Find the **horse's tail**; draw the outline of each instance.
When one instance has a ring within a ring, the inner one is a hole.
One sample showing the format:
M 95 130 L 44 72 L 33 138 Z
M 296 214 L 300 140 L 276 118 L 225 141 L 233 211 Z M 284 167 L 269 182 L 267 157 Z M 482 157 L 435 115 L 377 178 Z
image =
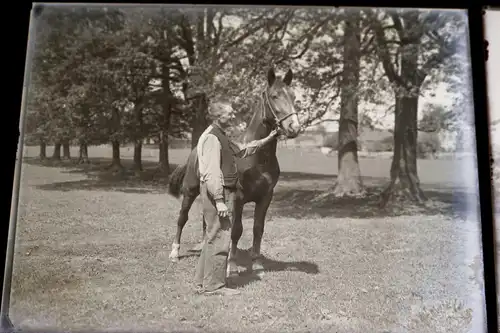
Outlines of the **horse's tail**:
M 173 196 L 177 198 L 180 196 L 183 182 L 187 169 L 187 163 L 177 167 L 172 173 L 169 179 L 168 188 L 168 192 Z

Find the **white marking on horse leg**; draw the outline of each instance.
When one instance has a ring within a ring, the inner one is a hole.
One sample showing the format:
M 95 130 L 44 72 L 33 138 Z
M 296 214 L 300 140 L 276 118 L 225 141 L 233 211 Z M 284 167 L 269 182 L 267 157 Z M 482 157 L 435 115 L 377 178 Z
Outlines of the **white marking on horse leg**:
M 169 258 L 172 260 L 170 261 L 177 262 L 179 259 L 179 254 L 180 244 L 174 243 L 172 245 L 172 250 L 169 256 Z

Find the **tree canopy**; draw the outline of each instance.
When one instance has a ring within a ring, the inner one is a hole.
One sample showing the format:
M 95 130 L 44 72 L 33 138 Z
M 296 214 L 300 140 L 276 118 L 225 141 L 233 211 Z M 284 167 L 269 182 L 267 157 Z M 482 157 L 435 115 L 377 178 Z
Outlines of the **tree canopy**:
M 372 128 L 377 126 L 378 115 L 395 112 L 395 127 L 417 129 L 417 104 L 411 104 L 408 99 L 413 96 L 416 100 L 425 93 L 445 84 L 450 90 L 466 92 L 456 96 L 451 108 L 446 111 L 446 127 L 459 129 L 471 106 L 470 72 L 467 48 L 465 13 L 458 11 L 298 8 L 274 8 L 202 7 L 188 8 L 159 6 L 138 8 L 91 6 L 45 6 L 36 21 L 37 32 L 29 94 L 26 128 L 29 143 L 52 144 L 70 142 L 81 145 L 112 143 L 117 150 L 120 144 L 131 143 L 138 145 L 146 138 L 158 139 L 168 147 L 168 137 L 191 137 L 194 143 L 206 124 L 207 101 L 217 96 L 228 96 L 233 98 L 239 122 L 234 128 L 243 128 L 251 116 L 249 111 L 259 93 L 265 86 L 265 73 L 271 66 L 284 73 L 289 67 L 293 70 L 299 110 L 304 129 L 321 123 L 326 117 L 341 121 L 350 116 L 357 126 L 359 122 Z M 356 99 L 357 111 L 341 112 L 342 105 Z M 427 127 L 438 114 L 437 108 L 420 122 Z M 356 72 L 357 79 L 346 84 L 347 70 Z M 357 58 L 357 65 L 346 61 L 346 55 Z M 355 140 L 356 132 L 350 126 L 350 140 Z M 409 123 L 397 123 L 401 113 Z M 354 43 L 359 46 L 347 52 L 345 47 Z M 348 29 L 355 24 L 355 33 L 347 36 Z

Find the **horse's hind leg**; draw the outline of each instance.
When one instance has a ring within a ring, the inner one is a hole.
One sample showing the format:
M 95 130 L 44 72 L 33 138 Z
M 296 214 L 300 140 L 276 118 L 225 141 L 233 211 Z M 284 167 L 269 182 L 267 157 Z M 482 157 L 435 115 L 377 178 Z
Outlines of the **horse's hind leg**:
M 179 253 L 182 231 L 187 221 L 188 221 L 189 211 L 194 201 L 199 193 L 195 192 L 185 193 L 184 192 L 181 207 L 178 218 L 177 223 L 177 228 L 176 235 L 174 241 L 172 245 L 172 250 L 169 256 L 172 262 L 177 262 L 179 259 Z
M 262 238 L 264 232 L 265 220 L 267 212 L 271 202 L 273 196 L 273 192 L 270 192 L 260 200 L 256 203 L 254 213 L 253 240 L 253 245 L 251 254 L 252 260 L 252 270 L 260 276 L 264 274 L 264 270 L 261 253 L 260 253 Z

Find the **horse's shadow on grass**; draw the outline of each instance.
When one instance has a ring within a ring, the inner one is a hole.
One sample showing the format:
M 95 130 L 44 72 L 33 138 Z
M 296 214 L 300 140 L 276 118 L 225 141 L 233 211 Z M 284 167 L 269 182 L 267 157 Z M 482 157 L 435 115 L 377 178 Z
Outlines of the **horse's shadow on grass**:
M 289 271 L 300 272 L 314 275 L 319 273 L 319 269 L 318 265 L 312 262 L 304 261 L 291 261 L 287 262 L 274 260 L 263 256 L 261 258 L 263 269 L 262 271 L 254 271 L 252 268 L 252 259 L 250 253 L 251 249 L 244 249 L 246 250 L 239 249 L 236 259 L 237 266 L 245 268 L 239 274 L 231 279 L 230 284 L 236 287 L 241 287 L 249 284 L 253 282 L 260 281 L 262 278 L 261 274 L 265 274 L 275 272 Z
M 312 262 L 304 261 L 289 261 L 289 262 L 274 260 L 265 256 L 261 256 L 261 262 L 264 270 L 257 271 L 252 268 L 253 261 L 251 255 L 251 249 L 239 249 L 236 258 L 236 263 L 240 269 L 243 268 L 237 276 L 231 276 L 228 283 L 234 287 L 242 287 L 255 282 L 262 280 L 263 276 L 269 273 L 276 272 L 289 271 L 300 272 L 314 275 L 319 273 L 319 269 L 318 265 Z M 199 257 L 201 251 L 189 250 L 178 258 L 181 259 L 191 257 Z

